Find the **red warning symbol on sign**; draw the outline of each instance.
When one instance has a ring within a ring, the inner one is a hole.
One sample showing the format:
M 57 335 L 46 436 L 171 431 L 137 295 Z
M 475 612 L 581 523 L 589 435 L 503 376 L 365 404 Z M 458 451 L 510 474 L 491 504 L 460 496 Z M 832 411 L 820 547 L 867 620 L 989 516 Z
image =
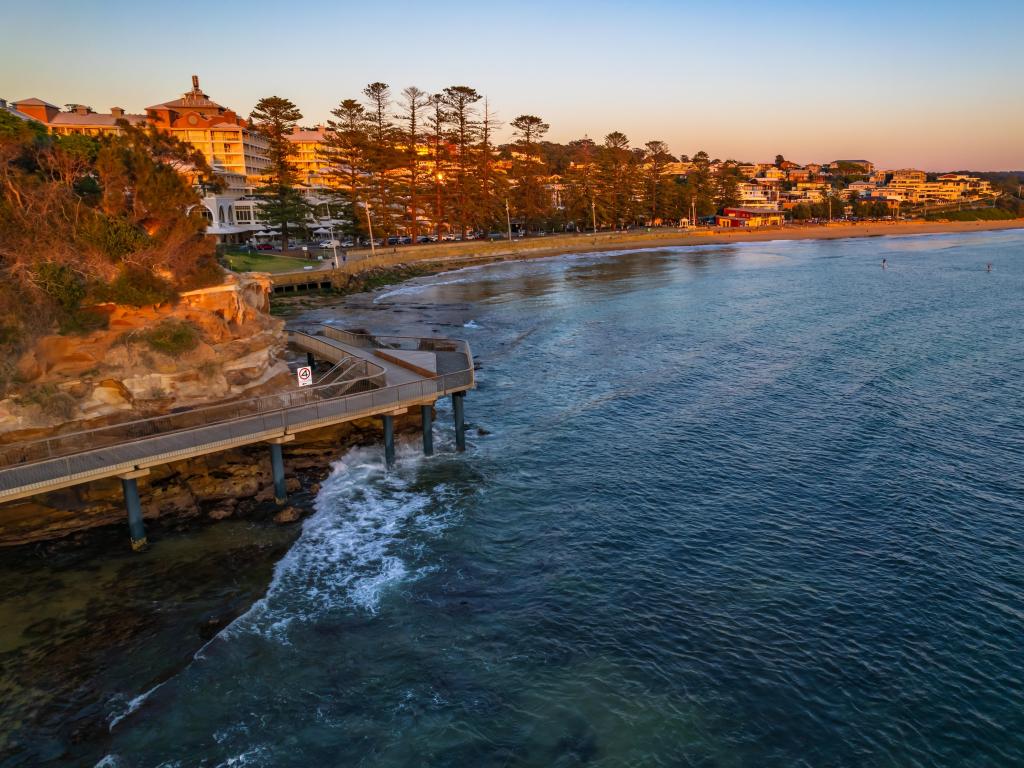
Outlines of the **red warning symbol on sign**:
M 300 387 L 304 386 L 308 386 L 312 384 L 312 369 L 308 366 L 298 368 L 297 375 L 298 384 Z

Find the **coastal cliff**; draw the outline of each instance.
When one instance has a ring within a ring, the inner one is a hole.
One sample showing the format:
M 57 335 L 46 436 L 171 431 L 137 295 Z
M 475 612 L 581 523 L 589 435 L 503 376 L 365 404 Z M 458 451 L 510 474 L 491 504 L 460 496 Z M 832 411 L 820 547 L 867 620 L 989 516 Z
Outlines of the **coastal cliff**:
M 269 315 L 270 278 L 262 274 L 228 275 L 222 285 L 180 293 L 178 300 L 141 308 L 102 303 L 91 309 L 102 318 L 102 327 L 89 333 L 41 336 L 16 362 L 16 382 L 0 402 L 0 440 L 5 443 L 29 440 L 58 431 L 64 433 L 234 398 L 256 396 L 282 383 L 290 375 L 282 357 L 286 341 L 282 321 Z
M 100 304 L 106 327 L 81 335 L 45 335 L 17 360 L 18 382 L 0 402 L 0 443 L 10 444 L 255 396 L 293 384 L 284 356 L 287 341 L 283 321 L 270 315 L 270 281 L 264 274 L 228 275 L 223 285 L 182 293 L 177 302 L 139 308 Z M 290 523 L 303 515 L 302 504 L 282 510 L 275 505 L 268 446 L 256 444 L 155 467 L 138 483 L 144 518 L 158 528 L 253 515 Z M 121 482 L 114 478 L 79 485 L 0 506 L 0 547 L 67 538 L 101 526 L 126 524 Z M 315 490 L 317 482 L 330 471 L 330 463 L 350 447 L 380 440 L 380 420 L 364 419 L 305 432 L 283 448 L 289 491 Z M 396 432 L 418 429 L 418 418 L 396 417 Z

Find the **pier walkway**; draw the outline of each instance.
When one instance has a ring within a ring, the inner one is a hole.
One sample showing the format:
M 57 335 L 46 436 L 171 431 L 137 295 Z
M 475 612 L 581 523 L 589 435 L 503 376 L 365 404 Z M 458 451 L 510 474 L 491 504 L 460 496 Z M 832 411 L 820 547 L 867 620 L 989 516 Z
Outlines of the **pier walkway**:
M 344 375 L 309 387 L 294 387 L 272 394 L 0 447 L 0 503 L 108 477 L 120 477 L 124 484 L 130 524 L 135 516 L 141 524 L 135 479 L 147 475 L 151 467 L 245 445 L 266 442 L 271 445 L 276 497 L 284 501 L 284 476 L 280 446 L 304 431 L 372 416 L 381 417 L 384 423 L 385 451 L 389 464 L 394 460 L 393 417 L 419 405 L 423 420 L 425 453 L 432 453 L 431 418 L 434 401 L 449 394 L 454 398 L 457 448 L 464 448 L 463 397 L 475 384 L 472 355 L 467 342 L 450 339 L 358 335 L 325 324 L 316 335 L 290 330 L 288 343 L 306 354 L 310 361 L 325 360 Z M 133 544 L 146 541 L 133 529 Z

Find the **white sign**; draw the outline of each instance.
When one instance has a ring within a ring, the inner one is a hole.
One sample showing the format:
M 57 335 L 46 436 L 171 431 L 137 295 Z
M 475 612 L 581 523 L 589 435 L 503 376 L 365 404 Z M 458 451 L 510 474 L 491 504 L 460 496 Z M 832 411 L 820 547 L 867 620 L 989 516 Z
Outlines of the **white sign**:
M 304 366 L 297 369 L 297 374 L 298 384 L 300 387 L 312 385 L 313 382 L 312 377 L 312 368 L 308 366 Z

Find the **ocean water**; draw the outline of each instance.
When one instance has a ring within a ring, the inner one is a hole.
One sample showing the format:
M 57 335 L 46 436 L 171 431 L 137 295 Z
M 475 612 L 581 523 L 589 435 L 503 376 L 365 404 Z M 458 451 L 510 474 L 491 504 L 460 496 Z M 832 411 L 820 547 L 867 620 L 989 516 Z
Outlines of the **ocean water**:
M 414 438 L 400 447 L 398 466 L 387 474 L 378 446 L 340 456 L 297 540 L 279 562 L 266 595 L 168 679 L 151 689 L 128 690 L 106 703 L 110 728 L 90 764 L 113 766 L 952 766 L 1024 766 L 1024 231 L 842 241 L 784 242 L 566 257 L 468 270 L 416 281 L 353 304 L 346 319 L 385 332 L 426 324 L 469 340 L 479 360 L 479 388 L 466 399 L 470 450 L 453 454 L 450 406 L 439 402 L 434 457 L 424 459 Z

